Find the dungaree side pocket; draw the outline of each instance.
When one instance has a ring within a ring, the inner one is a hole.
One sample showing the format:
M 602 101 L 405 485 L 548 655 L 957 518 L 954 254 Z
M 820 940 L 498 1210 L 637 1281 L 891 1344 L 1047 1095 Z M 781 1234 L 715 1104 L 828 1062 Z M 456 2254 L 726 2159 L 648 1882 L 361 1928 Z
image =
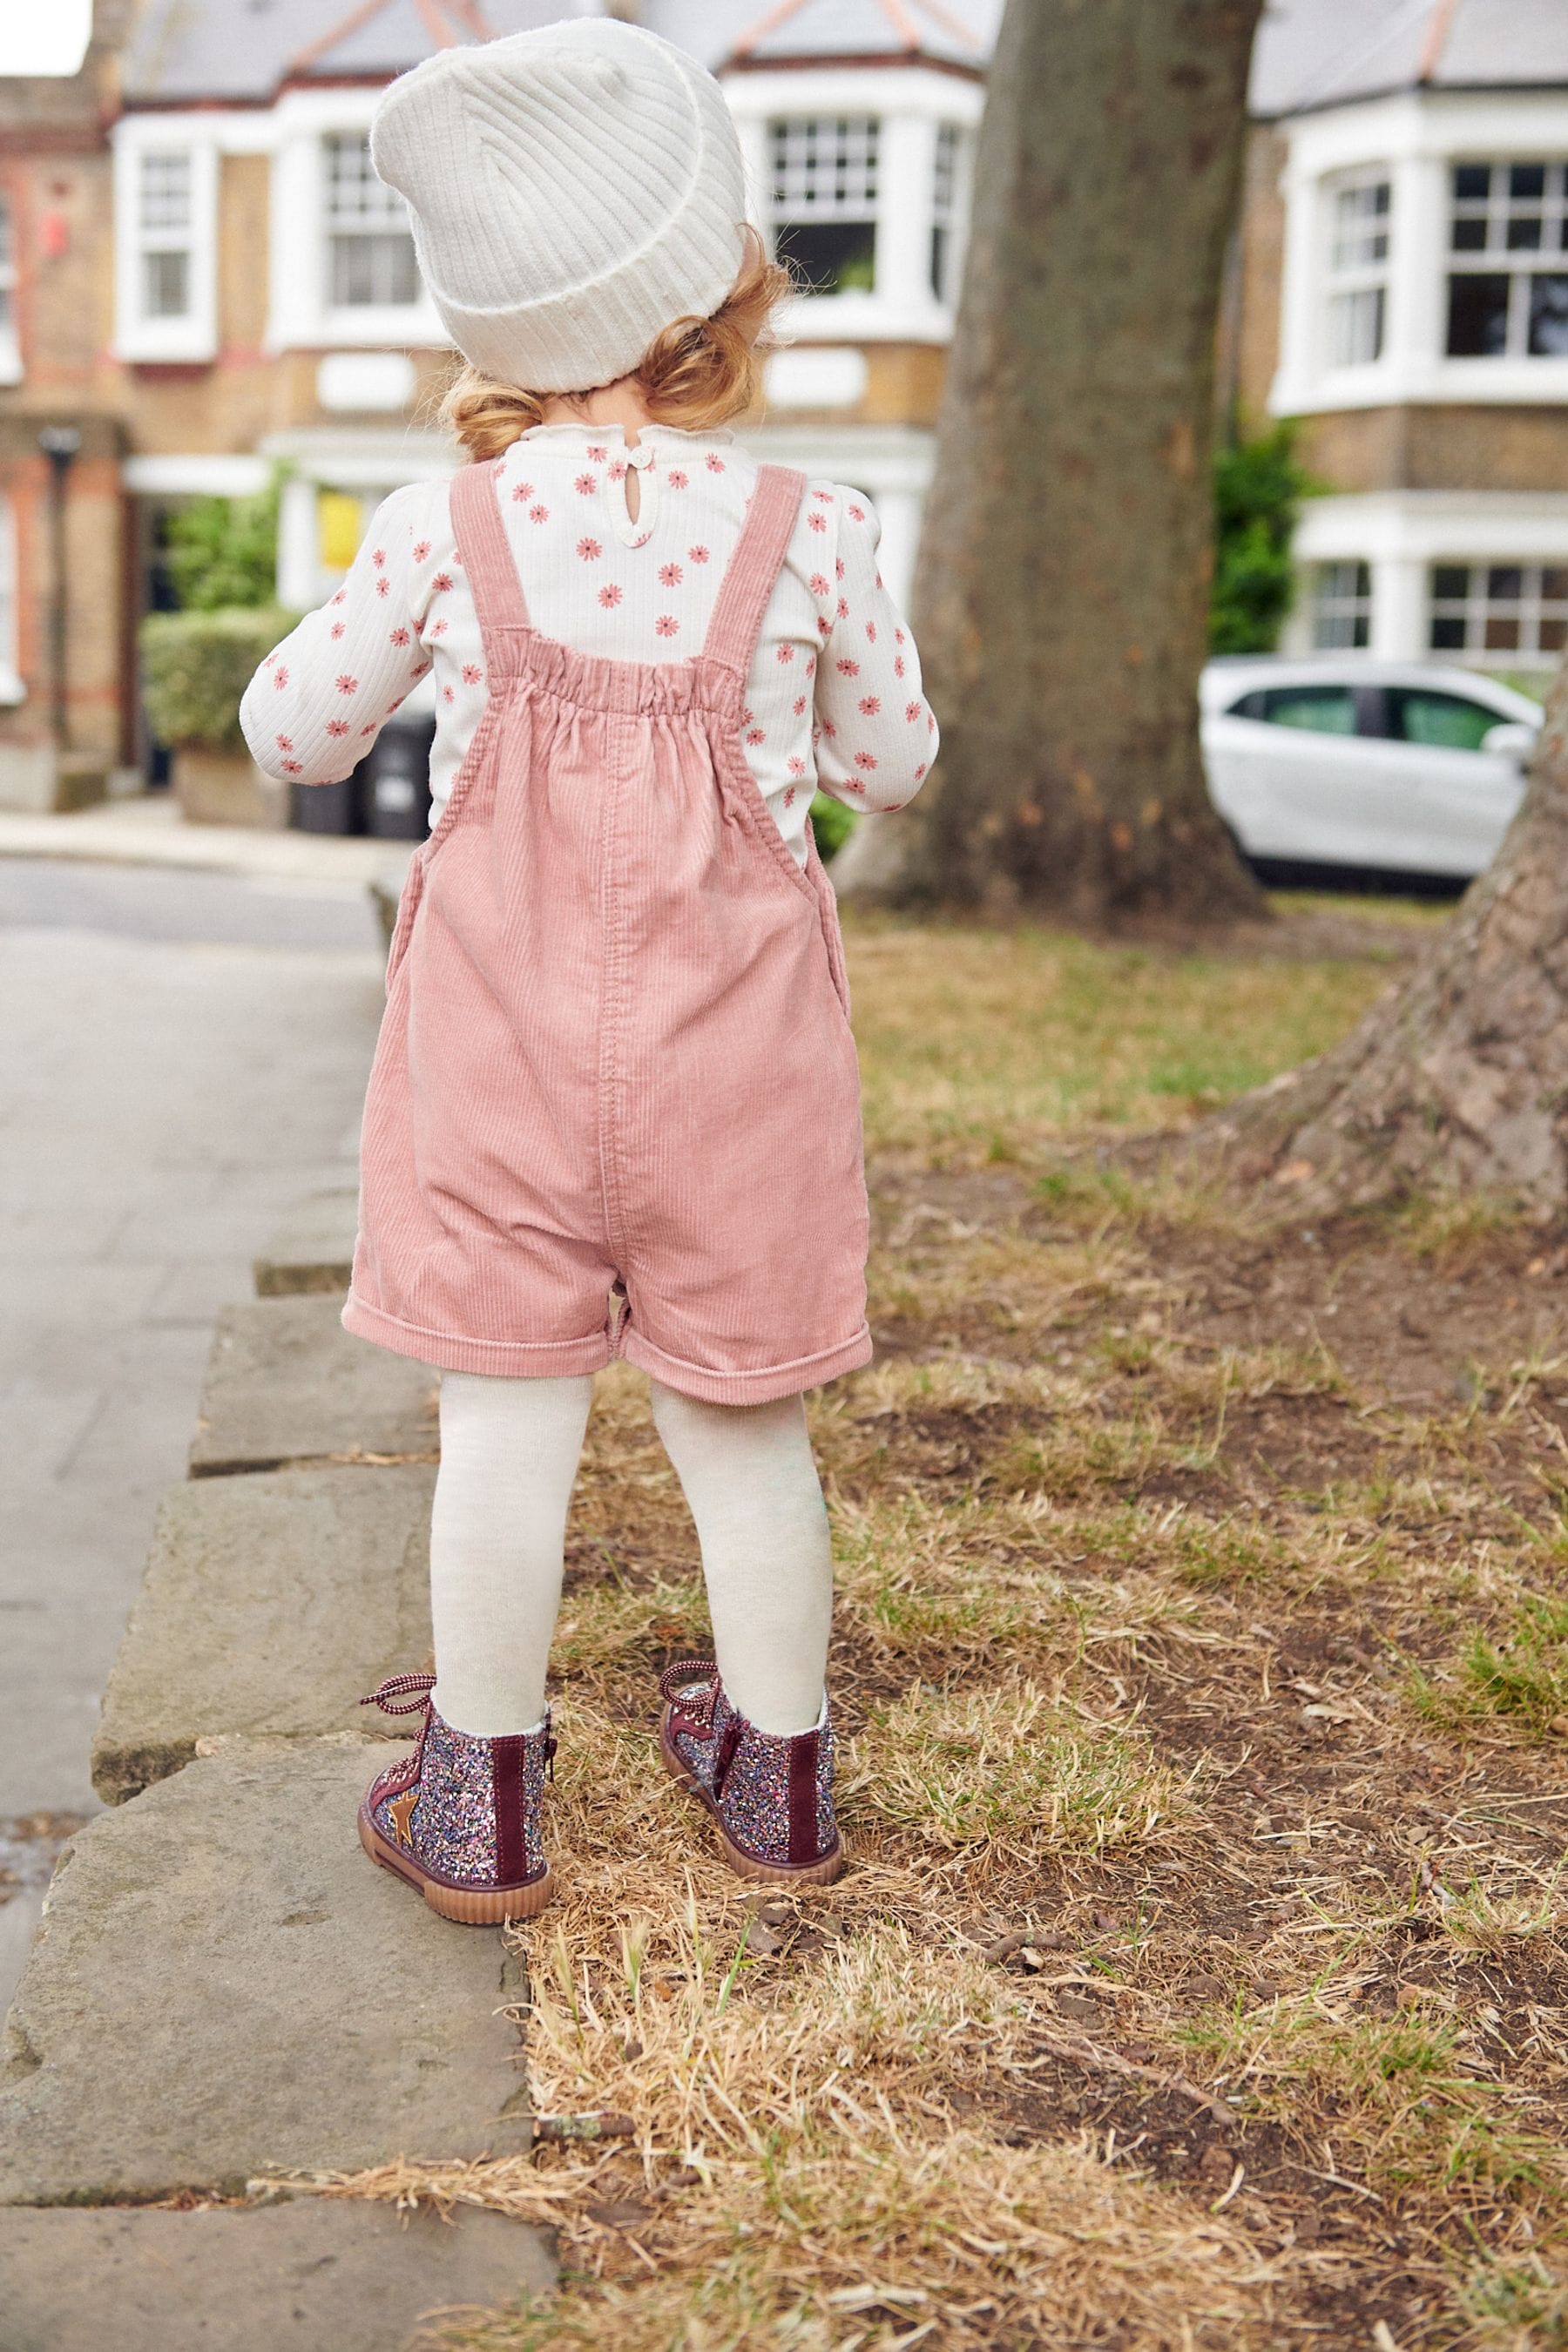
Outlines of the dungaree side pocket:
M 429 845 L 426 841 L 412 856 L 400 898 L 398 912 L 390 945 L 385 977 L 386 990 L 390 992 L 406 953 L 425 886 L 426 866 Z
M 806 821 L 807 859 L 806 873 L 816 896 L 833 985 L 847 1022 L 851 1018 L 850 994 L 835 894 L 816 845 L 809 816 Z

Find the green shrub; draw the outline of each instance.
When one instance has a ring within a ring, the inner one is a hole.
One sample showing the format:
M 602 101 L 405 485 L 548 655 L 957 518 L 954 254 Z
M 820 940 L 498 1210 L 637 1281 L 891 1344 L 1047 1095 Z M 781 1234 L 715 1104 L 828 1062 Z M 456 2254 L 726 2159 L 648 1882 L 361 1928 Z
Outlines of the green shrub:
M 820 856 L 825 863 L 831 861 L 858 824 L 858 814 L 827 793 L 818 793 L 813 798 L 810 814 L 813 831 Z
M 275 602 L 280 478 L 276 472 L 264 491 L 242 498 L 197 497 L 168 513 L 163 525 L 163 559 L 182 610 L 208 612 L 269 606 Z
M 1215 555 L 1210 603 L 1210 651 L 1217 655 L 1272 652 L 1292 599 L 1293 577 L 1290 545 L 1300 502 L 1316 487 L 1296 456 L 1296 427 L 1286 419 L 1261 435 L 1217 450 L 1215 457 Z
M 292 625 L 292 616 L 275 608 L 232 608 L 148 615 L 141 626 L 140 645 L 145 707 L 153 731 L 163 742 L 199 744 L 216 751 L 243 748 L 238 716 L 239 699 L 259 663 Z

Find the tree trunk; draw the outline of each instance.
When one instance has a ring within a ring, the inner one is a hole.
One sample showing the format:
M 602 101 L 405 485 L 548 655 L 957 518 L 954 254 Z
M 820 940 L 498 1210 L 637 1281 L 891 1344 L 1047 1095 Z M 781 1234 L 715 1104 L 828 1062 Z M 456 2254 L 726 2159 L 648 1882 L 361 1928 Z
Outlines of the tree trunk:
M 916 631 L 944 740 L 936 776 L 906 816 L 863 822 L 835 872 L 847 889 L 1097 921 L 1127 910 L 1207 919 L 1258 913 L 1262 901 L 1212 810 L 1204 782 L 1196 722 L 1212 556 L 1213 394 L 1218 297 L 1238 188 L 1247 66 L 1260 0 L 1007 0 L 977 156 L 970 249 L 913 600 Z
M 1546 1211 L 1568 1204 L 1568 663 L 1556 679 L 1525 798 L 1491 867 L 1474 885 L 1406 981 L 1378 1003 L 1341 1047 L 1237 1104 L 1205 1132 L 1228 1149 L 1237 1175 L 1284 1182 L 1302 1206 L 1357 1205 L 1407 1190 L 1489 1190 Z

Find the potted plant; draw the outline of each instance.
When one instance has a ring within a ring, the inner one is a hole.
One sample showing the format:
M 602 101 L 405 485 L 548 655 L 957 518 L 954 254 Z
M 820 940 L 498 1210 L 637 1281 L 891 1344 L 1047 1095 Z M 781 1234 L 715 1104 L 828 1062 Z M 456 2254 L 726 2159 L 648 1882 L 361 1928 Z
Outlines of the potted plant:
M 277 828 L 288 824 L 288 789 L 261 774 L 245 747 L 238 719 L 239 699 L 256 667 L 290 625 L 290 615 L 265 607 L 230 607 L 152 614 L 142 624 L 140 635 L 143 692 L 148 719 L 160 738 L 174 747 L 174 783 L 182 814 L 189 822 Z

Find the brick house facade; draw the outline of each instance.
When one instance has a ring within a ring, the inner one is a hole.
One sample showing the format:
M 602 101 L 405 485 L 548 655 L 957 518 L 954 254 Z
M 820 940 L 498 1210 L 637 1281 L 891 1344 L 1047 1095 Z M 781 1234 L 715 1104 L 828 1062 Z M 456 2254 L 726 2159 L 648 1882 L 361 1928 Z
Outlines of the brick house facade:
M 252 491 L 283 468 L 279 594 L 298 608 L 330 592 L 375 502 L 397 483 L 448 469 L 452 453 L 429 422 L 450 365 L 398 205 L 369 173 L 363 137 L 381 87 L 435 47 L 584 13 L 633 14 L 720 71 L 737 117 L 759 218 L 817 289 L 791 307 L 791 347 L 770 362 L 767 422 L 747 436 L 760 451 L 865 488 L 882 511 L 886 574 L 899 590 L 910 581 L 965 237 L 971 160 L 1001 0 L 100 0 L 81 73 L 57 83 L 0 79 L 0 805 L 47 802 L 64 746 L 78 764 L 143 772 L 149 751 L 135 694 L 134 625 L 158 594 L 157 531 L 169 503 L 200 493 Z M 1329 493 L 1310 502 L 1298 537 L 1303 584 L 1286 644 L 1350 644 L 1543 674 L 1568 623 L 1568 10 L 1537 0 L 1272 0 L 1258 37 L 1246 192 L 1221 355 L 1228 389 L 1245 417 L 1300 416 L 1306 458 Z M 44 454 L 38 436 L 55 426 L 79 437 L 69 461 Z

